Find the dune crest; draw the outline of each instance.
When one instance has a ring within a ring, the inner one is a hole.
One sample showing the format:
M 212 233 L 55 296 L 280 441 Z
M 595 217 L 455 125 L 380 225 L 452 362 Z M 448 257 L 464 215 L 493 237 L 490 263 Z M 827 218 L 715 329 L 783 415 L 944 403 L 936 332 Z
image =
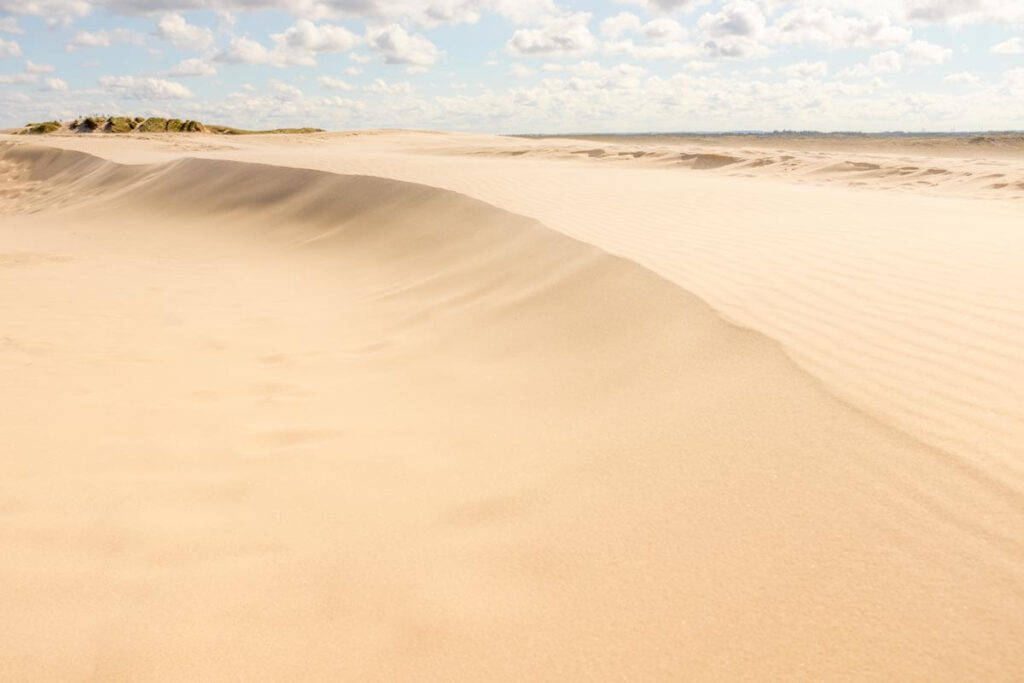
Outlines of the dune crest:
M 0 565 L 0 673 L 13 680 L 521 680 L 1000 679 L 1024 658 L 1022 574 L 1024 509 L 1017 492 L 838 400 L 767 336 L 728 324 L 706 303 L 653 272 L 510 211 L 452 191 L 396 180 L 218 159 L 181 158 L 130 167 L 74 151 L 16 145 L 1 149 L 0 366 L 9 387 L 0 397 L 0 480 L 7 484 L 0 520 L 6 558 Z

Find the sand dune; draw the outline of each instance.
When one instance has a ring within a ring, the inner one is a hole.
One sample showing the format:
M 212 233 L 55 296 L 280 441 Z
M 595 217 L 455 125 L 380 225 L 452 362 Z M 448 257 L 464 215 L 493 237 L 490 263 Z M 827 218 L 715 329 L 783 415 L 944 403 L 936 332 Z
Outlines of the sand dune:
M 1013 680 L 1024 657 L 1024 517 L 1019 476 L 1018 329 L 1016 204 L 890 194 L 854 192 L 729 177 L 722 167 L 685 178 L 656 167 L 621 169 L 589 155 L 578 164 L 494 154 L 495 139 L 386 135 L 247 142 L 214 150 L 201 141 L 47 141 L 135 163 L 129 166 L 75 151 L 19 144 L 0 149 L 0 366 L 9 389 L 0 396 L 0 527 L 5 558 L 0 564 L 0 678 L 7 680 L 893 680 Z M 981 204 L 988 222 L 966 236 L 962 218 Z M 884 214 L 919 222 L 871 223 Z

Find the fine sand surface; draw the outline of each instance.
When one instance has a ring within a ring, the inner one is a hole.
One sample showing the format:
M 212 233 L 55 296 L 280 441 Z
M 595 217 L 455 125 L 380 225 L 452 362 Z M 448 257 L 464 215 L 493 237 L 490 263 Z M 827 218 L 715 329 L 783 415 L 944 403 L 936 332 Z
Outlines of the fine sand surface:
M 0 615 L 0 681 L 359 681 L 1018 680 L 1024 655 L 1024 245 L 1022 191 L 977 178 L 991 172 L 1018 183 L 1024 160 L 1008 155 L 906 157 L 906 151 L 772 151 L 633 140 L 613 143 L 414 133 L 291 137 L 97 136 L 0 139 Z

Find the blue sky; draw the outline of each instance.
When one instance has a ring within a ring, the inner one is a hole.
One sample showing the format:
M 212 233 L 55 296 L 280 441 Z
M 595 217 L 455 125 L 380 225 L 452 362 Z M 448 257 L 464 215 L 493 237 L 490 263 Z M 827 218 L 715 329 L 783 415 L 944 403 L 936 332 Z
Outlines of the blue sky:
M 313 125 L 331 129 L 394 127 L 495 132 L 605 132 L 763 129 L 876 130 L 957 130 L 1024 129 L 1024 0 L 401 0 L 0 0 L 0 126 L 93 113 L 164 115 L 246 127 Z

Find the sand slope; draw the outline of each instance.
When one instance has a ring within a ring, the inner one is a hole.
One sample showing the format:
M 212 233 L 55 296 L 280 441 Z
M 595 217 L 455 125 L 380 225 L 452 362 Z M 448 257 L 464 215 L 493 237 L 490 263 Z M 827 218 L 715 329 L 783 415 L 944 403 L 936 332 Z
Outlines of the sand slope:
M 0 397 L 0 534 L 5 559 L 0 564 L 0 678 L 7 680 L 822 680 L 1013 680 L 1024 654 L 1022 500 L 1013 480 L 931 446 L 837 398 L 767 336 L 727 324 L 710 306 L 652 272 L 521 216 L 449 191 L 385 179 L 203 158 L 126 167 L 76 152 L 16 145 L 3 151 L 0 247 L 0 367 L 8 388 Z

